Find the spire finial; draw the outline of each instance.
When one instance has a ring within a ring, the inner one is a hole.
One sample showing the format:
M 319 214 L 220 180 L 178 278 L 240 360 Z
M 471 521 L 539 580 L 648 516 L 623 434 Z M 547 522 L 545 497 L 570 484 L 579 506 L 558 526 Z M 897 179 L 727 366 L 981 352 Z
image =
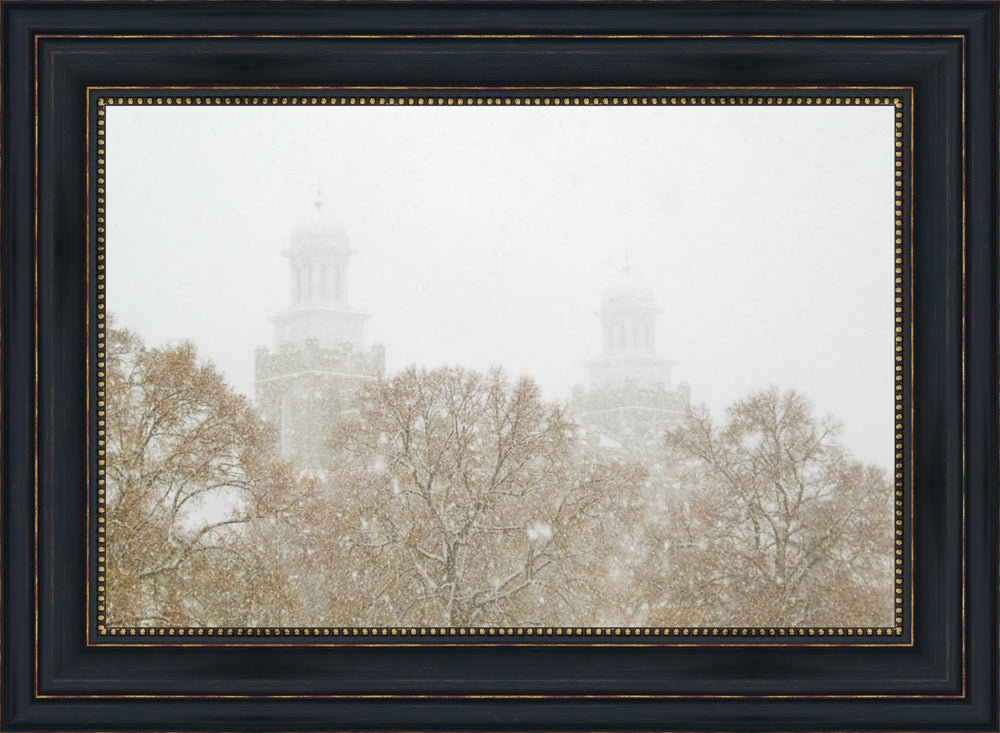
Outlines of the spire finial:
M 623 277 L 628 278 L 631 270 L 630 251 L 628 244 L 623 245 L 623 254 L 622 273 Z
M 316 194 L 315 207 L 318 209 L 322 209 L 323 205 L 322 189 L 322 185 L 319 183 L 315 183 L 315 190 Z

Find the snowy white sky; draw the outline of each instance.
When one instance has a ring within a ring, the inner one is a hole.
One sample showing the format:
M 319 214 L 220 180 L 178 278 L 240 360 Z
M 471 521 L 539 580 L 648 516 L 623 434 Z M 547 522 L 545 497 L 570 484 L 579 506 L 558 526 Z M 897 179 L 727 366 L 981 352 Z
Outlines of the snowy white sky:
M 859 458 L 888 467 L 893 453 L 893 254 L 893 110 L 888 107 L 114 107 L 107 108 L 107 303 L 121 325 L 136 329 L 152 345 L 189 338 L 220 367 L 239 391 L 253 395 L 253 350 L 258 345 L 274 346 L 271 316 L 290 304 L 288 261 L 280 255 L 294 226 L 312 213 L 318 183 L 327 209 L 343 222 L 358 253 L 351 262 L 351 305 L 371 314 L 365 340 L 385 343 L 389 372 L 411 363 L 460 365 L 481 370 L 498 363 L 514 375 L 532 374 L 550 399 L 563 399 L 588 377 L 582 364 L 600 352 L 597 310 L 603 290 L 617 279 L 625 254 L 664 310 L 657 331 L 660 354 L 675 361 L 673 380 L 690 382 L 693 402 L 705 402 L 719 419 L 727 403 L 770 384 L 798 389 L 845 424 L 844 441 Z

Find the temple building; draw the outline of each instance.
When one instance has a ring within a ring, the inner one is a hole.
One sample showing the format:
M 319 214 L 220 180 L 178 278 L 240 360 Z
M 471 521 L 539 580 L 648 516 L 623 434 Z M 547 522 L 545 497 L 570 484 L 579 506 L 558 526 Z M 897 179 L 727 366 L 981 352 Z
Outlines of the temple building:
M 587 441 L 597 446 L 639 458 L 654 458 L 662 454 L 663 438 L 667 430 L 679 424 L 690 404 L 690 389 L 683 383 L 674 388 L 671 382 L 671 369 L 674 363 L 660 356 L 656 344 L 656 320 L 662 312 L 657 306 L 651 291 L 638 282 L 630 268 L 626 267 L 619 281 L 604 292 L 597 315 L 600 319 L 603 348 L 600 356 L 586 364 L 590 377 L 590 390 L 576 389 L 569 406 Z
M 273 352 L 263 346 L 256 349 L 255 372 L 256 401 L 263 418 L 277 428 L 282 456 L 303 469 L 319 468 L 337 416 L 350 407 L 351 398 L 362 384 L 383 374 L 385 366 L 384 347 L 379 343 L 366 350 L 363 325 L 369 316 L 349 307 L 349 261 L 356 252 L 351 246 L 344 226 L 325 211 L 321 200 L 317 200 L 314 213 L 292 231 L 289 248 L 282 253 L 289 260 L 290 282 L 290 303 L 288 308 L 271 319 L 275 326 L 275 347 Z

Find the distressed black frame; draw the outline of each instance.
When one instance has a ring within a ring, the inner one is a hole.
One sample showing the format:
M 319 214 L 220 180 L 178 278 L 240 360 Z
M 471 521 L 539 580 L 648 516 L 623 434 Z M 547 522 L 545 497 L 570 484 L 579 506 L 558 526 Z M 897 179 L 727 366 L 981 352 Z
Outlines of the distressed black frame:
M 690 2 L 472 3 L 123 0 L 119 2 L 0 0 L 0 341 L 2 364 L 0 727 L 6 730 L 443 730 L 447 729 L 660 730 L 996 730 L 998 726 L 997 543 L 998 370 L 997 183 L 998 2 Z M 459 89 L 486 94 L 543 87 L 608 91 L 722 87 L 796 90 L 830 88 L 904 89 L 913 103 L 913 253 L 907 323 L 912 322 L 912 422 L 904 425 L 904 449 L 913 466 L 914 614 L 905 643 L 873 646 L 743 640 L 663 646 L 567 645 L 554 638 L 528 646 L 491 639 L 469 646 L 439 638 L 415 647 L 361 639 L 330 648 L 264 638 L 249 646 L 226 648 L 227 640 L 191 639 L 192 645 L 144 646 L 139 638 L 111 647 L 93 645 L 86 622 L 86 483 L 93 428 L 87 424 L 87 349 L 93 345 L 95 312 L 88 312 L 87 98 L 92 88 L 178 88 L 188 92 L 221 86 L 283 88 Z

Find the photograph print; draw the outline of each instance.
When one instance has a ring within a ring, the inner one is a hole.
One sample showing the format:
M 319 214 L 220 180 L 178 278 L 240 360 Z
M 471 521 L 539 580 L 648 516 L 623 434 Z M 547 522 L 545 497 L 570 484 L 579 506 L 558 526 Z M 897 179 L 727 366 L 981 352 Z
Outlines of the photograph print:
M 309 104 L 102 104 L 97 111 L 106 141 L 106 358 L 105 599 L 98 612 L 103 627 L 509 628 L 894 627 L 894 168 L 894 104 L 736 105 L 362 104 L 337 98 Z

